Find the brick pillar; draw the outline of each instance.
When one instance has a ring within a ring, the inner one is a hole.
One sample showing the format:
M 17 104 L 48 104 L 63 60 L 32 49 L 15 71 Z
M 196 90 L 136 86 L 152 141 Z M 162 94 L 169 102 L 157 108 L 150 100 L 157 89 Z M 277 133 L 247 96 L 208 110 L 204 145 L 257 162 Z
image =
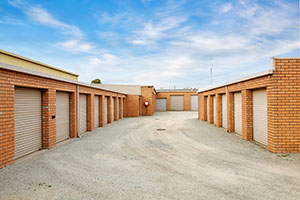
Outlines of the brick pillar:
M 14 163 L 14 159 L 13 161 L 14 155 L 14 86 L 10 84 L 7 83 L 9 82 L 3 79 L 0 79 L 0 85 L 1 83 L 0 92 L 0 168 L 7 166 Z
M 69 103 L 70 108 L 69 106 L 70 118 L 70 138 L 76 138 L 77 136 L 77 129 L 76 131 L 77 125 L 77 120 L 76 115 L 77 111 L 75 110 L 77 110 L 76 99 L 76 92 L 71 92 L 69 95 L 69 99 L 70 105 Z
M 216 102 L 216 127 L 222 127 L 222 96 L 220 94 L 216 94 L 215 100 Z
M 122 119 L 123 117 L 123 113 L 122 115 L 123 111 L 123 98 L 119 98 L 119 119 Z
M 271 78 L 270 86 L 267 87 L 268 117 L 268 150 L 269 150 L 275 153 L 300 153 L 300 98 L 299 94 L 300 88 L 300 58 L 273 58 L 274 69 L 275 69 Z
M 94 94 L 88 94 L 87 97 L 87 131 L 91 131 L 94 130 Z
M 242 138 L 245 140 L 252 140 L 253 131 L 253 127 L 252 124 L 253 120 L 252 115 L 253 117 L 252 104 L 252 94 L 251 90 L 242 90 Z
M 118 121 L 119 116 L 118 115 L 118 97 L 115 97 L 114 100 L 113 104 L 114 102 L 114 121 Z
M 101 95 L 99 101 L 99 106 L 100 112 L 99 110 L 100 116 L 100 127 L 103 127 L 105 124 L 105 96 L 103 95 Z
M 203 113 L 201 113 L 203 109 L 202 108 L 201 106 L 203 105 L 201 104 L 202 102 L 203 95 L 202 94 L 198 94 L 198 119 L 201 120 L 202 120 L 202 116 L 201 118 L 202 114 Z
M 227 121 L 227 132 L 234 132 L 234 96 L 232 92 L 227 92 Z
M 113 97 L 111 96 L 108 97 L 108 103 L 107 101 L 108 107 L 107 112 L 108 116 L 107 119 L 107 123 L 111 123 L 113 120 L 112 105 L 113 107 Z
M 214 123 L 214 119 L 213 106 L 213 96 L 209 95 L 208 98 L 208 109 L 209 117 L 208 121 L 211 125 L 212 124 Z
M 189 94 L 184 94 L 184 111 L 191 111 L 191 95 Z
M 208 110 L 207 109 L 207 105 L 208 97 L 207 96 L 203 96 L 205 97 L 201 99 L 203 100 L 202 107 L 203 105 L 202 120 L 204 121 L 208 121 L 207 116 Z
M 47 149 L 49 149 L 55 146 L 56 146 L 56 116 L 55 118 L 56 112 L 56 91 L 52 89 L 44 89 L 46 90 L 42 90 L 42 148 Z M 54 116 L 53 118 L 51 117 Z
M 168 95 L 166 96 L 167 102 L 167 111 L 170 111 L 170 95 Z

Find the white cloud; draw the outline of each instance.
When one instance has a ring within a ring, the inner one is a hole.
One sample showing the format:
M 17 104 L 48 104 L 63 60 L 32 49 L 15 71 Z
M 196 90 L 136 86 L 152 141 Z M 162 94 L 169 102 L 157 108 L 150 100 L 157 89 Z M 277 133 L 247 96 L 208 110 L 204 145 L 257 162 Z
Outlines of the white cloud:
M 72 53 L 91 52 L 90 51 L 95 48 L 92 43 L 83 42 L 77 39 L 72 39 L 65 42 L 59 43 L 59 47 L 60 46 L 67 51 L 71 52 Z
M 219 11 L 219 14 L 223 14 L 229 12 L 231 9 L 232 11 L 233 6 L 232 8 L 232 5 L 229 3 L 222 5 Z

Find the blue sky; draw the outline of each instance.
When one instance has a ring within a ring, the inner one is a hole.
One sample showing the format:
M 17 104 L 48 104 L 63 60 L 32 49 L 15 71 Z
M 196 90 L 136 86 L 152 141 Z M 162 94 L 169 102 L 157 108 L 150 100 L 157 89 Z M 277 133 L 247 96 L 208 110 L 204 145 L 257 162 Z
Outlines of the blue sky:
M 215 85 L 269 69 L 271 57 L 288 56 L 298 56 L 298 0 L 220 0 L 216 1 L 206 0 L 122 0 L 118 1 L 110 0 L 49 0 L 45 1 L 29 0 L 0 0 L 0 49 L 5 50 L 80 74 L 80 81 L 89 82 L 95 78 L 100 78 L 104 83 L 153 85 L 157 88 L 180 88 L 189 87 L 204 88 L 210 85 L 210 67 L 213 67 L 213 84 Z

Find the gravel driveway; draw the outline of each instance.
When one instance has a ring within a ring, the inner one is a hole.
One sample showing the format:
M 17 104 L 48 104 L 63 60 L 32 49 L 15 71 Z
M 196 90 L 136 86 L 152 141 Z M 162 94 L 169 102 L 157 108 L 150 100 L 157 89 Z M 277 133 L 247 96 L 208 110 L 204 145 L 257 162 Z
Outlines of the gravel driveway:
M 14 199 L 38 200 L 59 199 L 76 199 L 80 200 L 93 199 L 195 199 L 280 199 L 288 200 L 300 199 L 300 155 L 276 155 L 250 142 L 244 141 L 234 134 L 229 134 L 222 130 L 197 119 L 197 112 L 157 112 L 154 116 L 135 118 L 126 118 L 120 121 L 86 134 L 82 138 L 69 140 L 60 144 L 55 148 L 38 152 L 16 161 L 16 163 L 0 170 L 0 199 L 7 200 Z

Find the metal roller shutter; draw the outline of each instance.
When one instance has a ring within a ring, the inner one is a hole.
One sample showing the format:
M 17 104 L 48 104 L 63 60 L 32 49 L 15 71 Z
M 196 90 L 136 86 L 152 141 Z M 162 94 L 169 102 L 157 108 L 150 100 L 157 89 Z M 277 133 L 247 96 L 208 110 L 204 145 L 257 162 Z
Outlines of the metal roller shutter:
M 96 95 L 94 98 L 94 115 L 95 125 L 94 123 L 95 128 L 98 128 L 99 126 L 99 104 L 100 106 L 99 101 L 99 96 Z
M 15 100 L 14 105 L 15 109 L 14 113 L 15 125 L 15 152 L 14 159 L 16 159 L 33 152 L 38 150 L 42 148 L 42 108 L 41 91 L 37 89 L 25 88 L 21 88 L 15 87 Z
M 108 121 L 108 97 L 105 97 L 104 105 L 104 109 L 105 115 L 104 113 L 105 119 L 105 121 L 104 119 L 106 125 Z
M 213 97 L 213 121 L 215 125 L 216 123 L 216 99 L 214 95 Z
M 252 92 L 253 98 L 253 140 L 254 140 L 262 144 L 267 145 L 268 130 L 267 127 L 267 94 L 266 89 L 263 89 L 259 90 L 255 90 Z
M 242 135 L 242 103 L 241 94 L 239 91 L 238 93 L 234 93 L 234 129 L 237 134 Z
M 112 103 L 112 121 L 116 120 L 115 119 L 115 114 L 114 116 L 115 110 L 115 105 L 114 107 L 115 102 L 115 98 L 113 96 Z
M 156 111 L 166 111 L 167 109 L 167 99 L 156 99 Z
M 80 103 L 80 133 L 83 133 L 87 131 L 87 95 L 83 94 L 80 94 L 79 105 Z
M 119 118 L 120 111 L 119 108 L 120 110 L 119 102 L 119 98 L 117 98 L 117 115 L 119 120 L 120 116 Z
M 179 96 L 179 95 L 174 96 L 176 95 L 171 95 L 170 98 L 170 110 L 173 111 L 183 111 L 184 109 L 184 97 L 183 95 Z
M 206 109 L 207 121 L 209 121 L 209 109 L 208 96 L 206 99 L 206 106 L 207 104 Z
M 56 142 L 60 142 L 69 138 L 69 125 L 70 127 L 69 118 L 69 93 L 65 92 L 61 92 L 57 91 L 56 94 Z
M 226 95 L 222 95 L 222 126 L 227 129 L 227 97 Z
M 194 111 L 198 111 L 198 95 L 191 95 L 191 110 Z

